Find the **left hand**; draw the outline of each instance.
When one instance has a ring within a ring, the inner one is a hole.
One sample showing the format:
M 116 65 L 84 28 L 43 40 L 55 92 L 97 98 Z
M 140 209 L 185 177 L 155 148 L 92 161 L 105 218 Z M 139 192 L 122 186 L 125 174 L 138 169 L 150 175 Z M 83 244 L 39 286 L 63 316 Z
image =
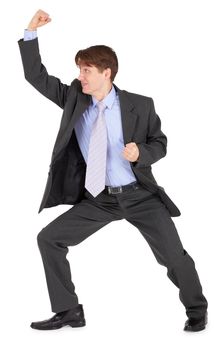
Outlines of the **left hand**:
M 137 161 L 137 160 L 139 156 L 139 149 L 135 142 L 131 142 L 127 144 L 126 145 L 122 153 L 125 159 L 131 162 L 133 162 Z

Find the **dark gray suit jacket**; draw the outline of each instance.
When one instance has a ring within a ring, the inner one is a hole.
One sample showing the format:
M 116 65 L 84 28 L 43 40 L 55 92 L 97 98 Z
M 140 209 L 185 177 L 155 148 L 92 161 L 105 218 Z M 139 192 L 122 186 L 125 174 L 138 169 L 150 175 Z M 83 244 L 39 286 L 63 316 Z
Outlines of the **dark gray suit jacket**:
M 91 95 L 83 94 L 80 82 L 76 79 L 72 81 L 70 85 L 64 84 L 56 77 L 49 75 L 45 67 L 42 63 L 39 51 L 38 38 L 33 40 L 28 41 L 18 40 L 24 69 L 25 79 L 36 88 L 41 93 L 56 104 L 63 109 L 62 117 L 58 133 L 53 150 L 47 182 L 42 201 L 39 209 L 39 213 L 45 208 L 51 207 L 61 204 L 75 204 L 81 201 L 83 196 L 86 168 L 86 164 L 79 147 L 76 137 L 74 127 L 76 120 L 82 115 L 89 105 L 91 101 Z M 135 94 L 119 89 L 115 84 L 114 86 L 119 96 L 121 111 L 124 144 L 134 142 L 138 145 L 140 153 L 138 162 L 130 162 L 133 171 L 137 179 L 145 188 L 158 195 L 169 211 L 171 216 L 179 216 L 180 212 L 161 186 L 158 185 L 152 173 L 151 165 L 166 155 L 167 138 L 161 130 L 161 121 L 155 111 L 153 100 L 148 97 Z

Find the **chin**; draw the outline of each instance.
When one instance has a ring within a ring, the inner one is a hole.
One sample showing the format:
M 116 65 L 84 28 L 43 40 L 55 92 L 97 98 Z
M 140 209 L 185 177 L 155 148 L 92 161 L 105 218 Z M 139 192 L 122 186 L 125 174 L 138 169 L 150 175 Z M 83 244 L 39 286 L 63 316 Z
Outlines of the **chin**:
M 90 94 L 90 90 L 89 89 L 85 87 L 85 89 L 83 86 L 82 91 L 82 92 L 86 94 Z

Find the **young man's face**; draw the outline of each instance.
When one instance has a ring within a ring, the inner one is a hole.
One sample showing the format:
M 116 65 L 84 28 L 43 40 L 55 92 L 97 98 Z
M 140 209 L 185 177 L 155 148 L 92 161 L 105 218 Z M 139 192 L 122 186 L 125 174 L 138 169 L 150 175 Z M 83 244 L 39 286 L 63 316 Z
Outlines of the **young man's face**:
M 108 68 L 101 72 L 94 66 L 81 65 L 80 67 L 79 65 L 80 73 L 78 79 L 81 83 L 82 87 L 82 91 L 83 93 L 95 96 L 98 94 L 103 92 L 107 86 L 111 83 L 110 78 L 111 70 Z

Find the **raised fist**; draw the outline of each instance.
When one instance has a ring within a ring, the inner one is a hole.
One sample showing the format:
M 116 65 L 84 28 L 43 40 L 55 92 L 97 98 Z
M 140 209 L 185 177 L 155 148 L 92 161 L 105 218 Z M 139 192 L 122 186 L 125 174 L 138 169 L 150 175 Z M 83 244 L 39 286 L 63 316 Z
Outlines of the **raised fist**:
M 42 26 L 50 22 L 51 21 L 51 17 L 50 19 L 49 14 L 40 9 L 40 10 L 37 11 L 31 20 L 27 28 L 29 30 L 36 30 L 37 28 Z

